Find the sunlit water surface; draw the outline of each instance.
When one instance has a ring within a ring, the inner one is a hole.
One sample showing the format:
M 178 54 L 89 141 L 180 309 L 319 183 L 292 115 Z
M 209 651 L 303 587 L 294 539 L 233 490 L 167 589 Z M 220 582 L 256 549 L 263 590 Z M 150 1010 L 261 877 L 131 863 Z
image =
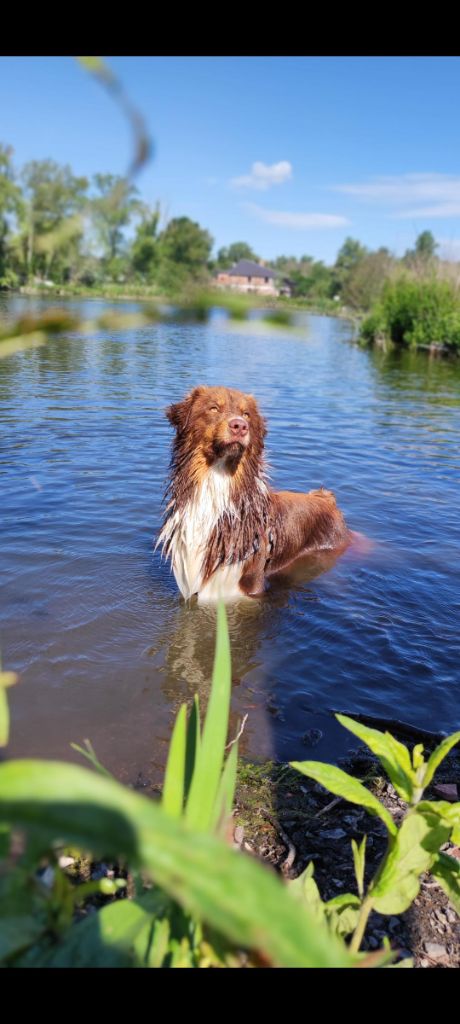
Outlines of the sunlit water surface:
M 425 354 L 368 352 L 351 344 L 352 327 L 338 320 L 311 316 L 303 335 L 234 332 L 217 315 L 209 325 L 162 325 L 108 335 L 56 338 L 43 347 L 0 360 L 0 408 L 1 544 L 0 639 L 4 667 L 21 672 L 21 683 L 11 691 L 12 735 L 8 755 L 75 759 L 69 742 L 90 738 L 101 760 L 125 782 L 160 778 L 175 709 L 197 691 L 206 700 L 212 664 L 215 611 L 183 604 L 168 566 L 152 548 L 161 519 L 172 434 L 163 409 L 198 383 L 223 384 L 255 393 L 269 424 L 268 447 L 272 487 L 299 490 L 323 486 L 333 489 L 351 527 L 374 541 L 372 551 L 351 550 L 326 572 L 314 577 L 315 568 L 292 583 L 281 581 L 262 599 L 229 608 L 233 666 L 232 722 L 249 713 L 240 748 L 249 757 L 338 759 L 355 742 L 333 721 L 332 710 L 398 719 L 427 730 L 459 729 L 460 531 L 459 501 L 460 363 L 429 359 Z M 37 300 L 4 300 L 2 314 L 40 307 Z M 85 318 L 104 310 L 104 302 L 70 303 Z

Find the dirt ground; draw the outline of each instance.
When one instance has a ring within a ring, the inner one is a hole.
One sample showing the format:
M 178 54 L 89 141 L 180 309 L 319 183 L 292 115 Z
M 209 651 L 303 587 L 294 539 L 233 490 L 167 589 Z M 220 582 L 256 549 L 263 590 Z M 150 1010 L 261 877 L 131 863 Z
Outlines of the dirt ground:
M 366 884 L 373 876 L 386 848 L 385 828 L 382 822 L 356 805 L 334 797 L 321 786 L 284 765 L 268 763 L 260 765 L 242 765 L 239 771 L 235 820 L 235 841 L 240 848 L 269 863 L 288 878 L 296 878 L 311 860 L 315 866 L 315 878 L 323 899 L 329 899 L 346 892 L 356 892 L 351 845 L 352 837 L 358 842 L 367 833 L 366 866 Z M 374 950 L 381 947 L 384 936 L 389 938 L 400 959 L 411 957 L 416 968 L 438 967 L 451 968 L 460 966 L 460 919 L 441 888 L 430 874 L 422 877 L 420 892 L 411 908 L 399 917 L 387 917 L 373 912 L 369 920 L 362 949 Z M 386 778 L 382 777 L 382 769 L 376 758 L 364 746 L 339 765 L 369 786 L 399 822 L 407 808 Z M 437 771 L 433 785 L 425 791 L 424 798 L 441 799 L 444 795 L 436 792 L 436 784 L 454 784 L 460 792 L 460 755 L 453 751 Z M 452 856 L 460 856 L 460 849 L 448 844 L 443 848 Z M 407 736 L 400 736 L 401 740 L 407 744 Z

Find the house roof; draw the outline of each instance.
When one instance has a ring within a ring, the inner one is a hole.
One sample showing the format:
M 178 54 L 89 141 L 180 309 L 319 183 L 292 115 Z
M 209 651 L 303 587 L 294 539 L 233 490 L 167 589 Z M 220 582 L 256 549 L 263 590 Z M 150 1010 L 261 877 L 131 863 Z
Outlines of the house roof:
M 277 274 L 269 268 L 260 265 L 255 262 L 246 259 L 242 259 L 237 262 L 238 263 L 226 272 L 231 276 L 239 276 L 252 277 L 252 276 L 268 278 L 275 278 Z

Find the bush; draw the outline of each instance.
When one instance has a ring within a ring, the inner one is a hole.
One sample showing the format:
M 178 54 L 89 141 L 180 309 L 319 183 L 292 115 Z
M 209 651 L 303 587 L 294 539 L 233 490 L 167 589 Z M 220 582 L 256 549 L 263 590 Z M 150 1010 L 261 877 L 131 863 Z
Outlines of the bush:
M 418 347 L 426 347 L 437 346 L 460 350 L 460 303 L 457 293 L 450 282 L 435 279 L 427 280 L 418 280 L 407 277 L 402 277 L 385 284 L 379 304 L 374 307 L 369 316 L 362 322 L 360 336 L 365 343 L 372 343 L 384 337 L 399 346 Z

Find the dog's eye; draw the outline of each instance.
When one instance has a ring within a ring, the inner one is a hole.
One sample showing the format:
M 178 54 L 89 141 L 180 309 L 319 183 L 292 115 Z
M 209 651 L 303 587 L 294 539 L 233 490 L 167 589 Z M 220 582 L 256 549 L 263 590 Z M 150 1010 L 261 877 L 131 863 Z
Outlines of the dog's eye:
M 214 411 L 218 412 L 219 410 L 219 408 L 218 407 L 214 405 L 215 406 L 210 407 L 210 410 L 208 411 Z
M 250 419 L 250 414 L 248 412 L 244 412 L 243 415 L 245 417 L 248 419 Z

